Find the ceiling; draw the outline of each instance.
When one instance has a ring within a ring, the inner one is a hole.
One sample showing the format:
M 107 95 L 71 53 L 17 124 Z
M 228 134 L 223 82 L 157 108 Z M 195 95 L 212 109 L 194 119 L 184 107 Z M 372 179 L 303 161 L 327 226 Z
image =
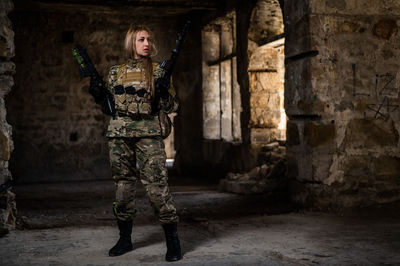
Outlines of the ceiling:
M 191 11 L 214 11 L 224 9 L 226 0 L 193 0 L 191 1 L 183 0 L 107 0 L 14 0 L 15 10 L 32 11 L 44 11 L 61 10 L 66 11 L 71 10 L 103 12 L 134 12 L 143 15 L 155 15 L 153 14 L 159 12 L 159 16 L 178 15 L 187 13 Z

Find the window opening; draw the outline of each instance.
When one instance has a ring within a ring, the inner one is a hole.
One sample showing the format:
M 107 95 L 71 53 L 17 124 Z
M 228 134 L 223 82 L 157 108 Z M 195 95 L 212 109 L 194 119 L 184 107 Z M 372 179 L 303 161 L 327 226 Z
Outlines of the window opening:
M 240 88 L 237 82 L 236 40 L 235 31 L 235 13 L 233 12 L 224 17 L 220 18 L 207 25 L 202 32 L 203 70 L 203 131 L 205 139 L 223 140 L 230 142 L 241 142 L 240 116 L 241 107 L 240 92 Z

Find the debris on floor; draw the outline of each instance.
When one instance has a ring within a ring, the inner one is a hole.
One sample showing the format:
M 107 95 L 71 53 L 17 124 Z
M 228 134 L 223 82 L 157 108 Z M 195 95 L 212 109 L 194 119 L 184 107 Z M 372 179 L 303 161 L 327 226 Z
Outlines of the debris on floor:
M 222 191 L 232 192 L 242 194 L 253 194 L 262 193 L 279 192 L 285 189 L 287 184 L 287 166 L 285 156 L 286 150 L 284 142 L 273 142 L 262 147 L 258 159 L 260 165 L 245 173 L 228 173 L 226 177 L 219 182 L 219 190 Z

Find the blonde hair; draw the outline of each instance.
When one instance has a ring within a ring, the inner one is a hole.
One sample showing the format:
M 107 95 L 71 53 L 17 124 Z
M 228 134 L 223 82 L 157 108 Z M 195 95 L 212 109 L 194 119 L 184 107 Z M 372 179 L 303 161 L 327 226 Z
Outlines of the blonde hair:
M 144 64 L 145 73 L 147 81 L 150 87 L 150 92 L 152 97 L 154 97 L 153 71 L 153 66 L 151 57 L 155 56 L 157 53 L 157 49 L 154 42 L 153 32 L 146 26 L 142 25 L 131 25 L 128 30 L 125 37 L 124 44 L 124 48 L 127 56 L 133 59 L 135 54 L 136 44 L 136 37 L 138 32 L 142 31 L 146 31 L 149 35 L 151 39 L 151 53 L 149 57 L 145 57 L 143 62 Z
M 126 53 L 129 58 L 134 58 L 135 52 L 135 44 L 137 33 L 141 31 L 146 31 L 149 35 L 152 40 L 151 45 L 151 52 L 150 57 L 156 56 L 157 52 L 158 52 L 154 42 L 154 35 L 152 31 L 146 26 L 142 25 L 131 25 L 126 34 L 124 42 L 124 48 Z

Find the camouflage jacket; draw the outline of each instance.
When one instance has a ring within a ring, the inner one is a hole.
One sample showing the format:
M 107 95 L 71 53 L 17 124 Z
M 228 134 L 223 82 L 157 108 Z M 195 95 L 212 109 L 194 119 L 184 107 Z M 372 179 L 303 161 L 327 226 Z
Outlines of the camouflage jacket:
M 145 78 L 145 72 L 143 68 L 143 59 L 130 59 L 126 64 L 118 65 L 111 67 L 108 75 L 107 84 L 107 89 L 111 92 L 114 97 L 116 108 L 116 116 L 110 120 L 106 135 L 108 137 L 144 137 L 161 135 L 162 125 L 164 119 L 160 119 L 160 114 L 153 115 L 151 111 L 152 103 L 152 99 L 150 91 L 150 87 Z M 169 113 L 176 112 L 178 108 L 178 104 L 175 95 L 175 91 L 171 83 L 169 90 L 169 98 L 160 100 L 159 106 L 160 112 Z M 157 63 L 153 63 L 153 80 L 159 77 L 163 74 L 163 70 L 159 67 Z

